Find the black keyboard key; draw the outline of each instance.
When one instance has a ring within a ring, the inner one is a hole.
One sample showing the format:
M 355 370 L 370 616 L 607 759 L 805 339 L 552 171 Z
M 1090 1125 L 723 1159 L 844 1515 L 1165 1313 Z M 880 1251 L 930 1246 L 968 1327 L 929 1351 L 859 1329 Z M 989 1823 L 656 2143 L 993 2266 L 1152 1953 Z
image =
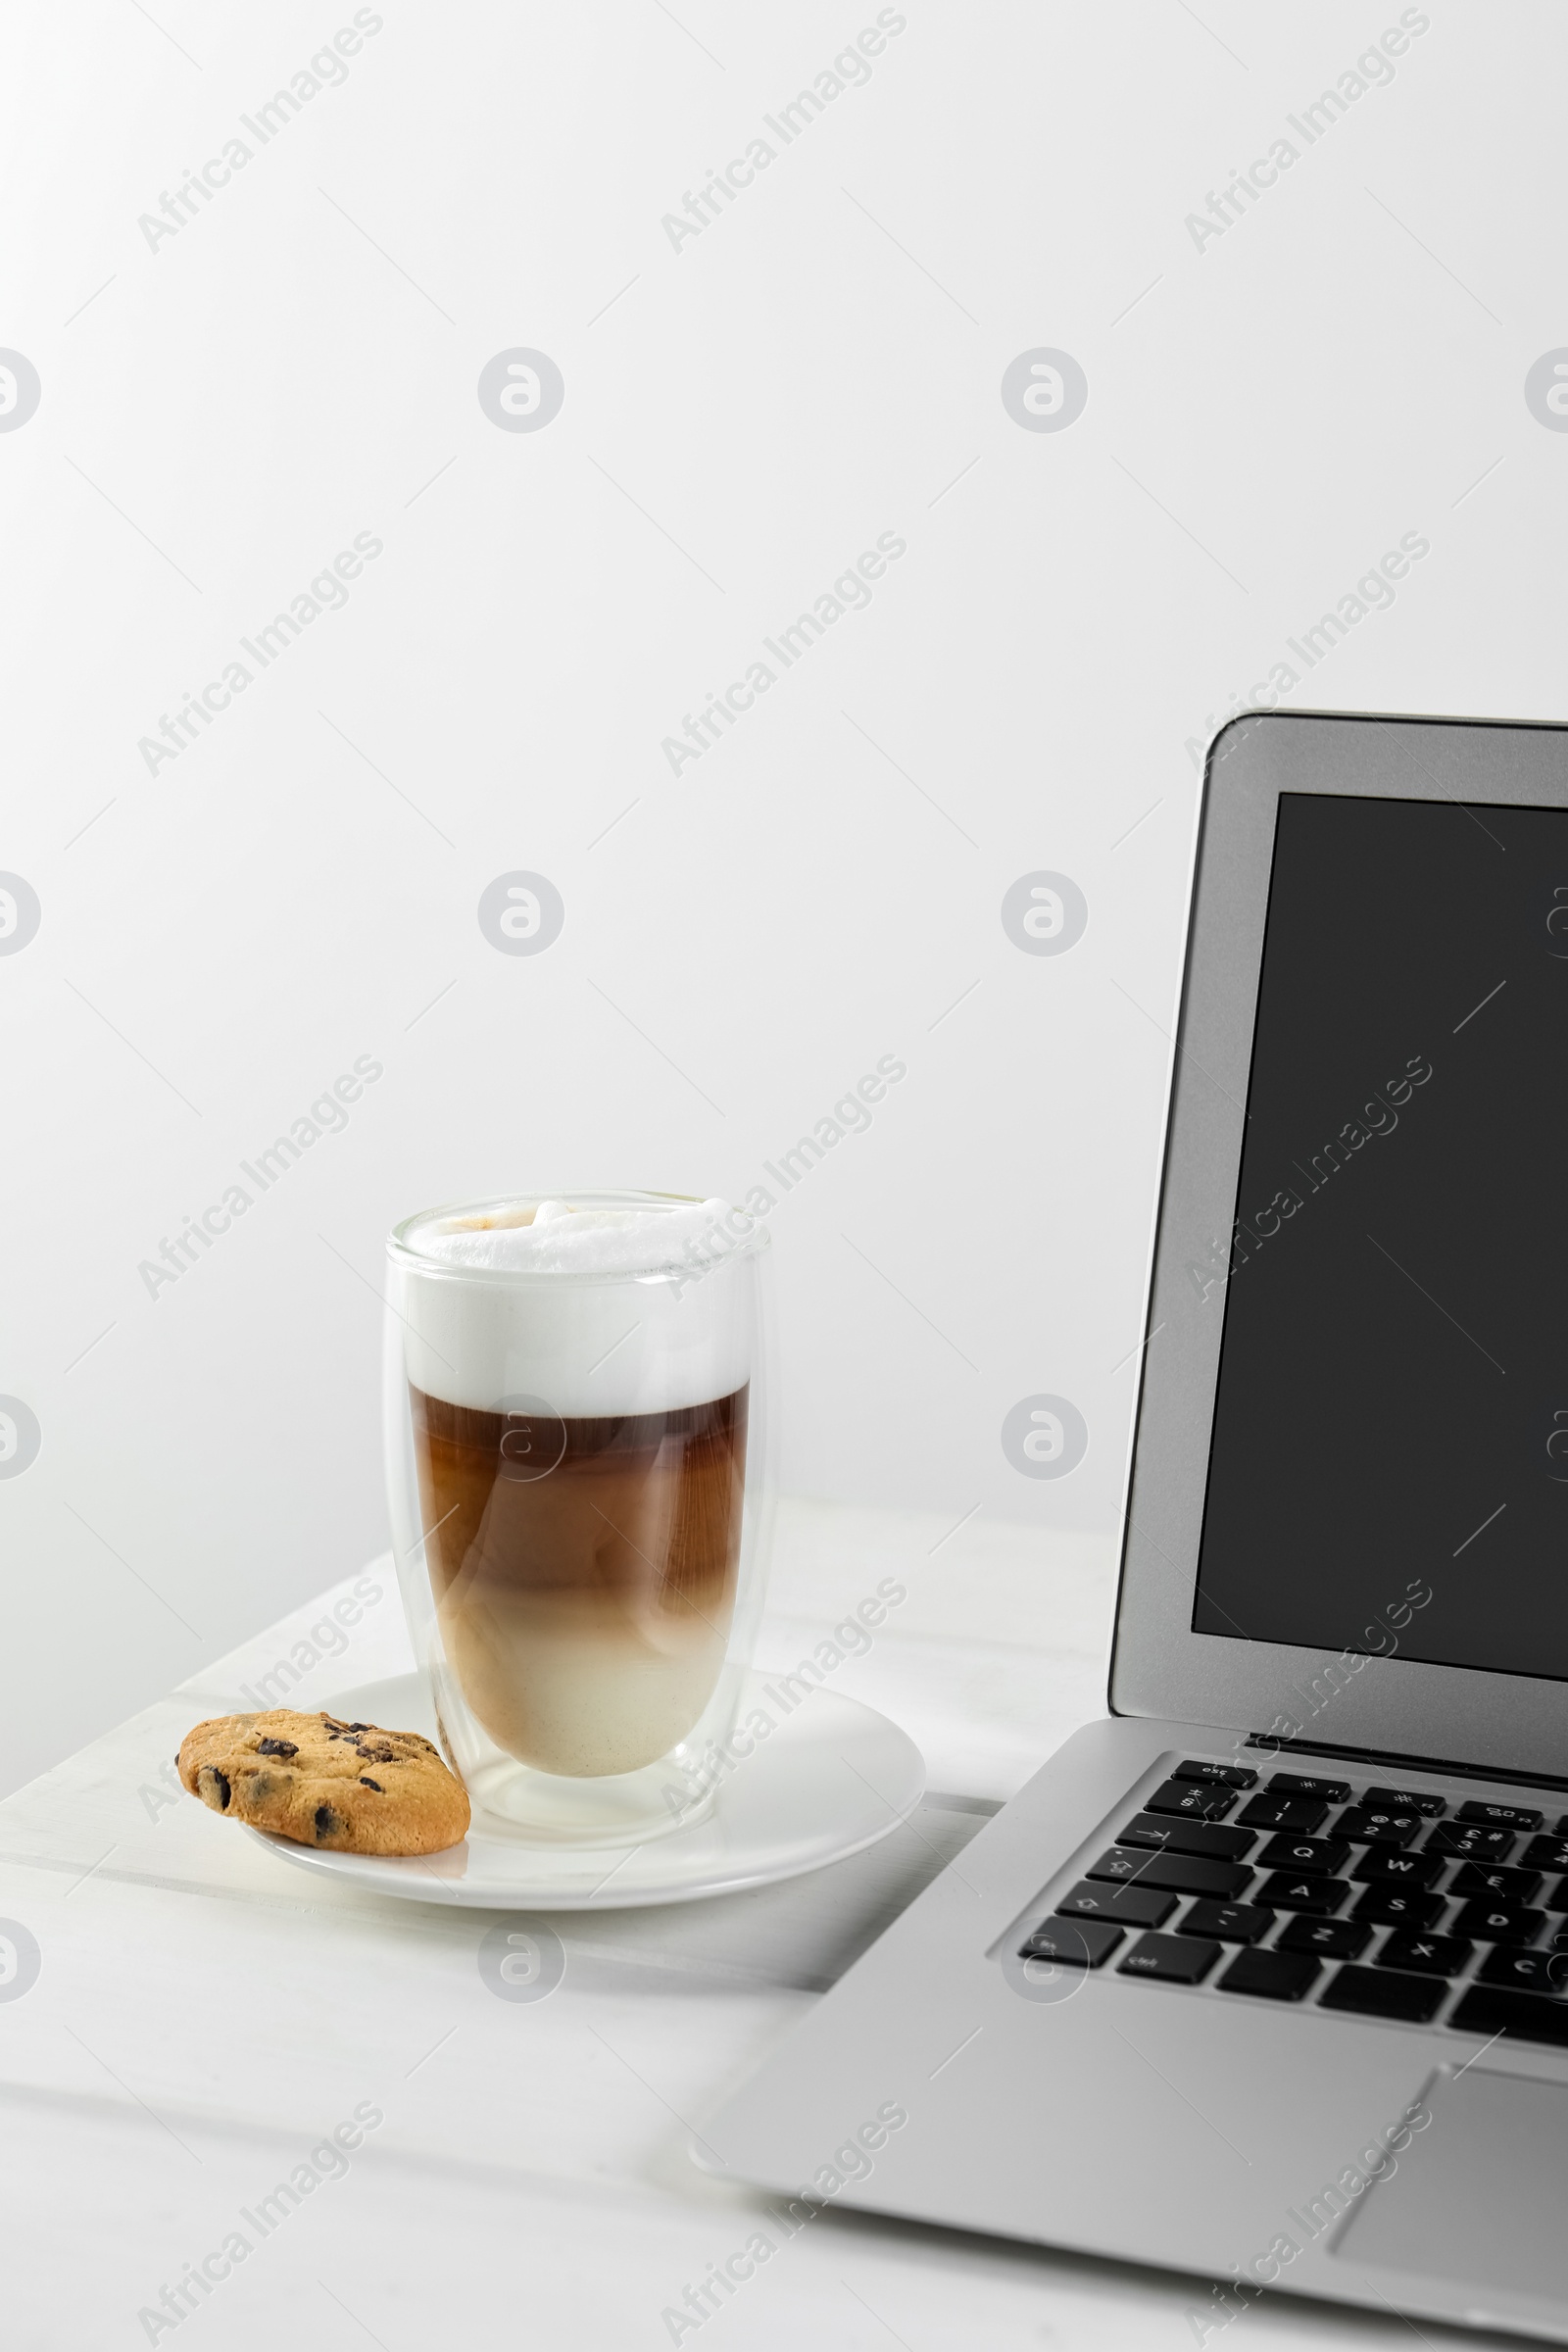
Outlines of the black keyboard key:
M 1161 1927 L 1176 1908 L 1177 1896 L 1142 1886 L 1116 1886 L 1083 1880 L 1056 1906 L 1062 1915 L 1074 1918 L 1102 1918 L 1126 1927 L 1149 1929 Z
M 1304 1874 L 1277 1872 L 1268 1877 L 1253 1890 L 1259 1906 L 1300 1912 L 1332 1913 L 1338 1910 L 1350 1888 L 1344 1880 Z
M 1518 1989 L 1556 1995 L 1568 1988 L 1568 1954 L 1552 1951 L 1534 1951 L 1503 1947 L 1490 1952 L 1477 1973 L 1477 1983 L 1488 1985 L 1503 1985 Z
M 1552 1911 L 1568 1911 L 1568 1876 L 1559 1881 L 1551 1891 L 1541 1898 L 1545 1908 Z
M 1317 1799 L 1295 1797 L 1284 1794 L 1262 1793 L 1249 1799 L 1236 1818 L 1239 1825 L 1251 1828 L 1309 1834 L 1320 1828 L 1329 1810 L 1328 1804 Z
M 1349 1844 L 1342 1838 L 1316 1838 L 1277 1834 L 1266 1840 L 1255 1860 L 1257 1867 L 1333 1877 L 1342 1871 L 1349 1856 Z
M 1553 1826 L 1556 1835 L 1568 1837 L 1568 1813 L 1563 1814 Z
M 1336 1780 L 1288 1772 L 1275 1772 L 1265 1786 L 1269 1792 L 1296 1796 L 1320 1798 L 1331 1804 L 1347 1802 L 1352 1793 L 1348 1784 Z
M 1166 1780 L 1144 1800 L 1146 1811 L 1206 1821 L 1223 1819 L 1235 1804 L 1236 1796 L 1234 1790 L 1204 1784 Z
M 1409 1809 L 1398 1811 L 1362 1804 L 1348 1806 L 1332 1825 L 1336 1837 L 1361 1842 L 1400 1846 L 1412 1843 L 1422 1828 L 1422 1816 Z
M 1409 1853 L 1398 1848 L 1372 1846 L 1350 1874 L 1357 1883 L 1426 1889 L 1432 1886 L 1441 1877 L 1446 1866 L 1445 1857 L 1421 1852 Z
M 1118 1841 L 1125 1845 L 1162 1848 L 1168 1851 L 1223 1860 L 1239 1860 L 1256 1843 L 1256 1832 L 1147 1812 L 1139 1814 L 1118 1833 Z
M 1460 1804 L 1455 1818 L 1460 1821 L 1485 1823 L 1504 1826 L 1516 1831 L 1539 1832 L 1543 1825 L 1543 1814 L 1536 1809 L 1472 1799 Z
M 1174 1767 L 1171 1777 L 1178 1781 L 1207 1782 L 1240 1790 L 1254 1788 L 1258 1778 L 1256 1770 L 1236 1765 L 1189 1759 Z
M 1432 2017 L 1449 1989 L 1446 1981 L 1363 1967 L 1342 1967 L 1322 1994 L 1320 2005 L 1325 2009 L 1412 2022 L 1425 2022 Z
M 1470 1862 L 1460 1866 L 1446 1891 L 1457 1897 L 1497 1897 L 1520 1904 L 1531 1904 L 1540 1892 L 1541 1879 L 1537 1871 L 1505 1865 L 1494 1865 Z
M 1568 1838 L 1546 1835 L 1531 1838 L 1520 1859 L 1524 1866 L 1542 1871 L 1568 1872 Z
M 1529 1993 L 1474 1985 L 1463 1994 L 1447 2022 L 1450 2027 L 1491 2039 L 1499 2034 L 1507 2038 L 1568 2047 L 1568 2002 Z
M 1114 1846 L 1088 1867 L 1087 1875 L 1091 1878 L 1110 1883 L 1132 1882 L 1137 1879 L 1144 1868 L 1164 1849 L 1149 1851 Z
M 1424 1930 L 1432 1928 L 1444 1911 L 1444 1899 L 1439 1895 L 1418 1890 L 1371 1885 L 1362 1891 L 1355 1905 L 1353 1917 L 1367 1924 Z
M 1039 1925 L 1020 1948 L 1019 1957 L 1026 1959 L 1039 1958 L 1087 1969 L 1098 1968 L 1124 1939 L 1124 1929 L 1088 1919 L 1067 1919 L 1053 1915 Z
M 1390 1935 L 1376 1956 L 1376 1966 L 1396 1968 L 1418 1974 L 1450 1977 L 1462 1974 L 1471 1959 L 1474 1947 L 1468 1938 L 1457 1936 L 1401 1931 Z
M 1118 1965 L 1118 1973 L 1149 1978 L 1163 1983 L 1193 1984 L 1200 1983 L 1222 1955 L 1220 1943 L 1165 1934 L 1146 1934 Z
M 1313 1954 L 1329 1960 L 1352 1960 L 1358 1957 L 1371 1939 L 1372 1928 L 1352 1920 L 1335 1920 L 1299 1915 L 1291 1919 L 1280 1933 L 1275 1948 L 1281 1951 Z
M 1283 2000 L 1300 2000 L 1321 1972 L 1321 1964 L 1316 1958 L 1277 1949 L 1263 1951 L 1246 1950 L 1236 1956 L 1216 1984 L 1219 1990 Z
M 1426 1851 L 1457 1858 L 1506 1861 L 1515 1842 L 1515 1833 L 1498 1826 L 1453 1821 L 1439 1824 L 1429 1835 Z
M 1446 1800 L 1442 1796 L 1431 1792 L 1383 1787 L 1368 1788 L 1362 1800 L 1367 1806 L 1383 1807 L 1397 1811 L 1414 1811 L 1426 1817 L 1439 1817 L 1446 1812 Z
M 1471 1936 L 1480 1941 L 1509 1944 L 1530 1944 L 1547 1922 L 1544 1910 L 1501 1901 L 1472 1900 L 1462 1906 L 1453 1923 L 1454 1933 Z
M 1202 1858 L 1116 1847 L 1091 1866 L 1086 1875 L 1091 1879 L 1117 1883 L 1135 1881 L 1140 1885 L 1177 1893 L 1213 1896 L 1223 1900 L 1234 1899 L 1246 1889 L 1253 1874 L 1244 1866 Z
M 1212 1900 L 1201 1900 L 1194 1903 L 1180 1924 L 1179 1932 L 1186 1935 L 1201 1936 L 1222 1941 L 1252 1943 L 1260 1940 L 1274 1923 L 1274 1912 L 1257 1906 L 1220 1903 Z

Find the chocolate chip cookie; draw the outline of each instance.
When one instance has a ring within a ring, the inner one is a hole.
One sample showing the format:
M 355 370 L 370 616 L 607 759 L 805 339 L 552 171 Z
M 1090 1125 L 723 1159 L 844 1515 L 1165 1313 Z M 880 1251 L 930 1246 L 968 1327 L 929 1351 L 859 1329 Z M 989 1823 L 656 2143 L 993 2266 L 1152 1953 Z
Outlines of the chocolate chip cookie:
M 432 1744 L 422 1737 L 317 1714 L 277 1709 L 207 1720 L 187 1734 L 176 1756 L 182 1786 L 212 1809 L 308 1845 L 345 1852 L 390 1856 L 421 1855 L 447 1848 L 466 1837 L 471 1816 L 467 1795 Z

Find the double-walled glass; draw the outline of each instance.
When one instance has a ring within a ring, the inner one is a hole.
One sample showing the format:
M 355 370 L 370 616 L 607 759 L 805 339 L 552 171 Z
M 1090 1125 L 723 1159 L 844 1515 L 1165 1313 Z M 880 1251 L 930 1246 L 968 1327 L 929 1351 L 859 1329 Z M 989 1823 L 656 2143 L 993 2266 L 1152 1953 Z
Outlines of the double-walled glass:
M 691 1200 L 641 1192 L 553 1195 L 550 1211 L 640 1211 L 634 1240 L 616 1236 L 621 1271 L 451 1263 L 447 1236 L 525 1226 L 543 1197 L 522 1196 L 419 1213 L 392 1233 L 385 1341 L 386 1446 L 394 1546 L 406 1612 L 447 1753 L 478 1809 L 531 1838 L 605 1843 L 654 1837 L 701 1816 L 718 1780 L 713 1764 L 732 1729 L 762 1602 L 771 1499 L 766 1434 L 767 1234 L 734 1212 L 690 1240 Z

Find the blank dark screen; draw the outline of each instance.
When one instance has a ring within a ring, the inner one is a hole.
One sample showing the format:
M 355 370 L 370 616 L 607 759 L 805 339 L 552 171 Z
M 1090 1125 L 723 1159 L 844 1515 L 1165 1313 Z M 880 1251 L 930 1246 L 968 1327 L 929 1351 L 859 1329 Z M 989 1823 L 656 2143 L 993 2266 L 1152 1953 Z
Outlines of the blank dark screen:
M 1225 1322 L 1193 1628 L 1205 1633 L 1563 1679 L 1568 1664 L 1568 810 L 1285 794 L 1280 799 L 1233 1240 L 1187 1275 Z

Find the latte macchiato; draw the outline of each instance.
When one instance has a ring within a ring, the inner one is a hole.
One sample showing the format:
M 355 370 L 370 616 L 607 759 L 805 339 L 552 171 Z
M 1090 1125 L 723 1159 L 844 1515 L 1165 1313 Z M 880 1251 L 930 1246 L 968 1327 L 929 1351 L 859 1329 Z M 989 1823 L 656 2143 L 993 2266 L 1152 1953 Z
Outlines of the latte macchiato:
M 698 1726 L 721 1682 L 735 1607 L 746 1492 L 753 1324 L 737 1306 L 744 1271 L 711 1248 L 721 1202 L 641 1208 L 544 1200 L 431 1218 L 402 1229 L 401 1354 L 428 1585 L 446 1667 L 477 1726 L 500 1752 L 536 1772 L 577 1780 L 632 1774 L 667 1755 Z

